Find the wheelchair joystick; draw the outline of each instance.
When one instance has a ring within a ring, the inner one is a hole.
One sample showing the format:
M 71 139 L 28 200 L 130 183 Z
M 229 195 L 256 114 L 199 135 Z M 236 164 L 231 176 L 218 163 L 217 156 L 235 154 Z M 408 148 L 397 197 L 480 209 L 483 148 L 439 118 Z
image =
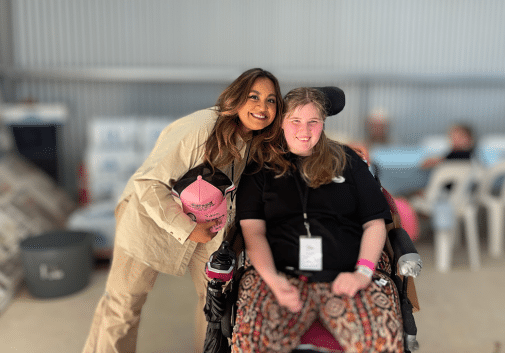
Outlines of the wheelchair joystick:
M 217 280 L 223 282 L 229 281 L 233 276 L 233 271 L 235 267 L 236 260 L 236 256 L 234 252 L 229 248 L 229 244 L 227 241 L 223 241 L 223 242 L 218 250 L 212 254 L 209 260 L 206 265 L 206 272 L 207 276 L 213 280 Z

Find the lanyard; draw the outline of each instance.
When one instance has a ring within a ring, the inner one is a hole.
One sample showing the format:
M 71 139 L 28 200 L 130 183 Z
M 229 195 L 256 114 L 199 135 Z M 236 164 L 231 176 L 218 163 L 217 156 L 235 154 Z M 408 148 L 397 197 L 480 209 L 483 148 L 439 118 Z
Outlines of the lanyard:
M 231 179 L 235 186 L 235 188 L 230 194 L 230 199 L 233 204 L 236 194 L 238 181 L 240 180 L 241 174 L 238 177 L 237 183 L 235 180 L 235 160 L 232 161 L 231 170 Z M 250 151 L 250 142 L 248 142 L 246 146 L 246 160 L 244 169 L 246 167 L 249 159 Z
M 304 220 L 304 225 L 307 230 L 307 235 L 309 238 L 312 236 L 310 230 L 310 226 L 308 221 L 307 212 L 308 194 L 309 190 L 309 186 L 304 182 L 305 188 L 302 192 L 302 188 L 300 184 L 299 178 L 298 177 L 299 173 L 298 171 L 298 175 L 294 175 L 294 177 L 300 196 L 302 203 L 302 208 Z

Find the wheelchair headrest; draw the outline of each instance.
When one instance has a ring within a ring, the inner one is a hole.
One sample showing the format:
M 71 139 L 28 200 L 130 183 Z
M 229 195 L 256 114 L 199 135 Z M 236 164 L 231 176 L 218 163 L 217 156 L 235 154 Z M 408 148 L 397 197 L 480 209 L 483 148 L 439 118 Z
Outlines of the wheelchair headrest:
M 313 87 L 324 93 L 329 103 L 327 111 L 327 116 L 332 116 L 337 114 L 343 110 L 345 106 L 345 95 L 342 89 L 334 86 L 328 86 L 324 87 Z

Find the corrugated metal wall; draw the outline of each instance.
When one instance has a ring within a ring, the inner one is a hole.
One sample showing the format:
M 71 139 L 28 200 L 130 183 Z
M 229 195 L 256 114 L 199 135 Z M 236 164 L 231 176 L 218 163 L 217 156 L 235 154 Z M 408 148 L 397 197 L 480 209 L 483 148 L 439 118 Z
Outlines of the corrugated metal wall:
M 193 0 L 13 0 L 16 63 L 22 66 L 143 65 L 214 67 L 230 66 L 244 68 L 258 65 L 291 70 L 328 70 L 335 72 L 402 73 L 489 72 L 504 70 L 502 59 L 505 54 L 504 22 L 505 2 L 498 0 L 381 0 L 275 0 L 242 1 L 224 0 L 213 1 Z
M 88 120 L 97 115 L 162 115 L 177 116 L 213 104 L 221 90 L 244 69 L 260 66 L 271 71 L 281 80 L 283 92 L 300 85 L 338 85 L 346 91 L 347 107 L 339 117 L 328 122 L 327 127 L 357 138 L 362 136 L 363 118 L 371 108 L 382 106 L 388 111 L 393 121 L 394 143 L 414 143 L 425 133 L 441 133 L 450 122 L 457 120 L 478 121 L 478 134 L 504 130 L 500 121 L 505 113 L 505 23 L 502 19 L 505 5 L 502 0 L 420 0 L 416 1 L 394 0 L 272 0 L 244 1 L 222 0 L 214 1 L 192 0 L 11 0 L 14 69 L 25 74 L 17 76 L 15 99 L 33 98 L 43 102 L 65 102 L 70 108 L 73 116 L 65 128 L 65 162 L 69 170 L 75 168 L 85 146 L 85 132 Z M 103 68 L 120 69 L 114 79 L 100 74 Z M 89 71 L 73 80 L 71 71 L 84 68 Z M 188 68 L 190 74 L 180 77 L 180 68 Z M 64 77 L 53 74 L 64 70 L 71 73 Z M 150 79 L 146 79 L 146 68 L 152 70 Z

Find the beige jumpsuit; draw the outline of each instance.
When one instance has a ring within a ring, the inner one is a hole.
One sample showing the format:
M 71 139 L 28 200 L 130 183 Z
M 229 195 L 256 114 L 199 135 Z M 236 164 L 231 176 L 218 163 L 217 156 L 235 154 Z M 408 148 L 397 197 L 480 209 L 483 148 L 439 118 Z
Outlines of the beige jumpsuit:
M 214 107 L 195 112 L 174 122 L 164 129 L 150 155 L 130 179 L 121 197 L 116 210 L 116 228 L 113 258 L 104 294 L 99 302 L 94 315 L 89 335 L 83 349 L 83 353 L 122 352 L 135 352 L 142 306 L 153 286 L 159 272 L 183 277 L 188 267 L 198 296 L 195 352 L 202 352 L 207 323 L 203 311 L 206 295 L 207 277 L 205 273 L 205 264 L 211 255 L 221 244 L 225 231 L 233 223 L 235 206 L 228 195 L 228 225 L 220 231 L 213 240 L 205 244 L 197 243 L 187 239 L 196 225 L 183 211 L 179 201 L 171 193 L 171 188 L 179 178 L 190 169 L 203 162 L 205 143 L 214 126 L 218 115 Z M 246 164 L 246 157 L 241 162 L 221 169 L 234 181 L 236 186 Z M 240 140 L 242 157 L 245 157 L 246 144 Z

